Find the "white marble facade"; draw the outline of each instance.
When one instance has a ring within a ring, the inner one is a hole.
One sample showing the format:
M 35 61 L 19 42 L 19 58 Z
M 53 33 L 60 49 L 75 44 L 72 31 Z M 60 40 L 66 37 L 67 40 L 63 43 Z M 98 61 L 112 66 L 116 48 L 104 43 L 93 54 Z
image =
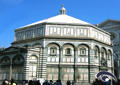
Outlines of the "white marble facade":
M 9 61 L 13 59 L 15 54 L 20 54 L 22 53 L 23 60 L 24 58 L 24 63 L 19 65 L 18 67 L 19 69 L 19 66 L 22 66 L 22 70 L 23 76 L 22 74 L 22 79 L 29 80 L 41 78 L 51 80 L 56 80 L 61 79 L 63 82 L 69 80 L 74 80 L 77 82 L 85 82 L 89 83 L 93 81 L 97 72 L 104 70 L 111 72 L 113 72 L 114 67 L 113 66 L 113 58 L 112 54 L 113 54 L 110 37 L 110 34 L 93 25 L 78 19 L 72 17 L 65 14 L 66 11 L 64 7 L 61 10 L 59 15 L 32 24 L 19 28 L 15 30 L 15 40 L 12 44 L 12 47 L 11 47 L 3 52 L 8 52 L 8 55 L 6 53 L 6 55 L 4 53 L 0 55 L 0 59 L 3 61 L 5 56 L 7 56 Z M 20 51 L 19 49 L 15 49 L 18 50 L 16 51 L 13 56 L 12 51 L 16 48 L 14 47 L 22 48 L 20 49 L 25 49 L 25 51 Z M 8 77 L 3 75 L 4 76 L 0 79 L 9 78 L 13 77 L 13 76 L 12 73 L 6 73 L 6 74 L 10 75 Z M 9 69 L 9 67 L 14 68 L 14 66 L 9 65 L 3 70 Z M 1 64 L 1 68 L 3 68 L 4 64 L 2 62 Z M 2 71 L 1 73 L 5 73 L 1 69 L 0 71 Z M 9 71 L 13 73 L 13 70 Z M 14 77 L 16 80 L 20 80 L 18 79 Z M 9 55 L 10 53 L 13 57 Z

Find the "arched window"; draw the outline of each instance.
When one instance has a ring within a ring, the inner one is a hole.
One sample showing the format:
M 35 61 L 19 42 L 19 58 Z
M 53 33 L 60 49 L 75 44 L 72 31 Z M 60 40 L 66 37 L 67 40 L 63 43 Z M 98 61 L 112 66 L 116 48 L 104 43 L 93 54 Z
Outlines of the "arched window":
M 101 53 L 101 58 L 102 56 L 105 60 L 106 58 L 106 54 L 107 54 L 105 49 L 102 48 Z
M 50 55 L 57 55 L 57 48 L 55 47 L 51 47 L 50 50 Z
M 71 48 L 66 48 L 65 53 L 65 55 L 71 55 Z
M 80 55 L 86 55 L 86 48 L 82 47 L 81 49 L 80 47 Z
M 99 55 L 99 51 L 98 47 L 95 47 L 94 51 L 96 59 Z
M 109 59 L 113 56 L 112 55 L 111 51 L 108 51 L 108 60 L 111 60 Z
M 101 65 L 106 66 L 107 66 L 107 61 L 106 60 L 107 54 L 105 49 L 103 47 L 101 50 Z

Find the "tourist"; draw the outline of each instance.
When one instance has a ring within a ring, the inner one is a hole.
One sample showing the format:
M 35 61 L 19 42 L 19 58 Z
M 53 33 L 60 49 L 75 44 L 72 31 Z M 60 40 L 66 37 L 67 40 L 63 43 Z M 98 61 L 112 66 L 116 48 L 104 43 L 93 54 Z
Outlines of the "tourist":
M 72 85 L 76 84 L 75 83 L 73 79 L 72 84 Z
M 71 85 L 71 83 L 69 79 L 67 82 L 67 85 Z

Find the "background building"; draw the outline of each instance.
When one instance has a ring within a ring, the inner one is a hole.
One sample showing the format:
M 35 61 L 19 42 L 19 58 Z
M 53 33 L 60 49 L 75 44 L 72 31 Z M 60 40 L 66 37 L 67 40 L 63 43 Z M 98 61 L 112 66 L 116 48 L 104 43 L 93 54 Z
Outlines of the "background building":
M 102 23 L 97 26 L 104 30 L 111 33 L 111 38 L 113 46 L 114 60 L 115 60 L 114 64 L 115 62 L 115 73 L 116 77 L 120 79 L 120 21 L 114 20 L 107 20 Z
M 90 83 L 95 79 L 95 75 L 100 71 L 106 71 L 113 72 L 114 67 L 113 66 L 113 58 L 112 54 L 113 54 L 110 37 L 110 34 L 97 27 L 93 25 L 78 19 L 74 18 L 70 16 L 66 15 L 66 10 L 64 7 L 60 10 L 60 14 L 56 16 L 37 22 L 17 29 L 15 31 L 15 40 L 12 44 L 12 46 L 8 48 L 3 51 L 2 50 L 0 56 L 1 66 L 0 75 L 0 80 L 2 80 L 6 78 L 9 79 L 14 78 L 14 79 L 19 81 L 24 79 L 25 80 L 32 80 L 36 79 L 41 78 L 49 80 L 56 80 L 61 79 L 63 83 L 67 81 L 68 80 L 75 80 L 76 82 L 85 83 Z

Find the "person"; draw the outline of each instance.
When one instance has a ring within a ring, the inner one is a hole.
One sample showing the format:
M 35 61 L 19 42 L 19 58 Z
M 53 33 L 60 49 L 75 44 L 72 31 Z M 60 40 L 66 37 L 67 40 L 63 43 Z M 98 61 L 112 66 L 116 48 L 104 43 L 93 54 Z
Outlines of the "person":
M 37 85 L 41 85 L 41 84 L 39 80 L 37 80 Z
M 5 79 L 2 83 L 2 85 L 9 85 L 9 83 L 7 79 Z
M 67 82 L 67 85 L 71 85 L 71 83 L 69 79 Z
M 60 79 L 59 81 L 59 85 L 62 85 L 62 83 Z
M 25 85 L 28 85 L 28 80 L 26 80 L 25 83 Z
M 28 84 L 29 85 L 34 85 L 33 81 L 31 79 Z
M 75 83 L 73 79 L 72 84 L 72 85 L 76 84 Z
M 15 79 L 11 79 L 11 85 L 17 85 L 14 80 Z
M 5 85 L 9 85 L 9 83 L 7 79 L 5 82 Z
M 110 85 L 110 80 L 109 79 L 107 80 L 106 78 L 106 83 L 105 81 L 106 85 Z
M 57 80 L 56 83 L 56 85 L 59 85 L 59 80 Z
M 53 81 L 51 79 L 50 81 L 50 85 L 53 85 Z
M 21 85 L 25 85 L 26 80 L 22 80 L 22 81 Z
M 45 85 L 49 85 L 48 80 L 44 80 L 46 81 L 42 84 Z

